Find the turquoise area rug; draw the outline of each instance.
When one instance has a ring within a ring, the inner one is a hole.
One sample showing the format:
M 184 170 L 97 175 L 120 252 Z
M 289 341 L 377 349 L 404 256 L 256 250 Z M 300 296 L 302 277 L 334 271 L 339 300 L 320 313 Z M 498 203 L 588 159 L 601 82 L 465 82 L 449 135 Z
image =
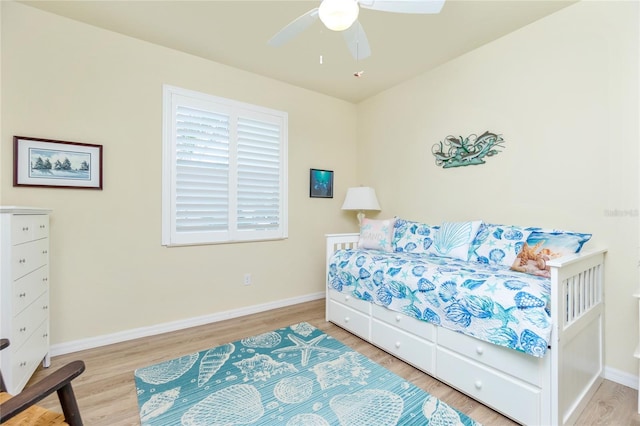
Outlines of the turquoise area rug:
M 183 425 L 187 426 L 250 425 L 321 426 L 328 425 L 370 426 L 403 425 L 479 425 L 475 421 L 312 326 L 304 322 L 136 370 L 135 377 L 140 415 L 142 425 Z

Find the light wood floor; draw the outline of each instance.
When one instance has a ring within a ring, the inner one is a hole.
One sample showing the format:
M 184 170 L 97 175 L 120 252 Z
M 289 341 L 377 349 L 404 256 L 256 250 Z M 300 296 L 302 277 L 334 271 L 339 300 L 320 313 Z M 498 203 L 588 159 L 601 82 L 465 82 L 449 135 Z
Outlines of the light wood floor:
M 86 365 L 86 371 L 73 382 L 75 391 L 85 424 L 91 426 L 140 425 L 133 373 L 135 369 L 213 347 L 278 328 L 305 321 L 338 339 L 355 350 L 387 368 L 485 425 L 516 425 L 512 421 L 362 340 L 324 320 L 324 299 L 244 317 L 179 331 L 55 357 L 49 369 L 40 368 L 31 380 L 38 380 L 71 360 L 82 359 Z M 627 387 L 605 380 L 579 419 L 579 425 L 640 425 L 640 416 L 636 413 L 638 392 Z M 60 411 L 56 397 L 51 396 L 39 404 Z

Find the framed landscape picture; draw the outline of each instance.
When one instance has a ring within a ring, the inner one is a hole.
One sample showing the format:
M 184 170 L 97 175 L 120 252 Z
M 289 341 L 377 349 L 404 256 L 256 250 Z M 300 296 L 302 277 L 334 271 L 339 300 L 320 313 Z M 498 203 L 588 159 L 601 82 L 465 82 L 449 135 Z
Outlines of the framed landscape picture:
M 18 136 L 14 136 L 14 186 L 55 187 L 65 188 L 102 189 L 102 146 L 90 144 Z
M 327 170 L 314 169 L 310 169 L 310 197 L 321 198 L 333 198 L 333 171 Z

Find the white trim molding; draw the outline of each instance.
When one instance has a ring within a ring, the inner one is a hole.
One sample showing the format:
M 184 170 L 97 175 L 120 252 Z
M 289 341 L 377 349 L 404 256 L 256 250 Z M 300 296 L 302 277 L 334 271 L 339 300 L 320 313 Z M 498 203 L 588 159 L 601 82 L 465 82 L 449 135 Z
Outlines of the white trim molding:
M 136 339 L 213 323 L 284 307 L 325 298 L 325 293 L 321 292 L 252 306 L 215 313 L 208 315 L 160 324 L 147 327 L 138 328 L 110 334 L 52 345 L 50 351 L 51 356 L 56 356 L 104 346 Z

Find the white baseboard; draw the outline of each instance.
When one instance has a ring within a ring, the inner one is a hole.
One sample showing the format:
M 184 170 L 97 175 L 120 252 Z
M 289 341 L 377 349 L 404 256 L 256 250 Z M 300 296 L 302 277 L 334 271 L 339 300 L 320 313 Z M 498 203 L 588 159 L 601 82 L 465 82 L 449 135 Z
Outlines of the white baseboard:
M 603 378 L 617 383 L 638 390 L 638 375 L 631 374 L 609 367 L 605 366 L 603 374 Z
M 221 312 L 203 316 L 160 324 L 152 326 L 133 329 L 111 334 L 52 345 L 50 349 L 50 356 L 56 356 L 99 347 L 131 340 L 189 328 L 266 311 L 306 302 L 325 298 L 325 293 L 323 292 L 293 298 Z

